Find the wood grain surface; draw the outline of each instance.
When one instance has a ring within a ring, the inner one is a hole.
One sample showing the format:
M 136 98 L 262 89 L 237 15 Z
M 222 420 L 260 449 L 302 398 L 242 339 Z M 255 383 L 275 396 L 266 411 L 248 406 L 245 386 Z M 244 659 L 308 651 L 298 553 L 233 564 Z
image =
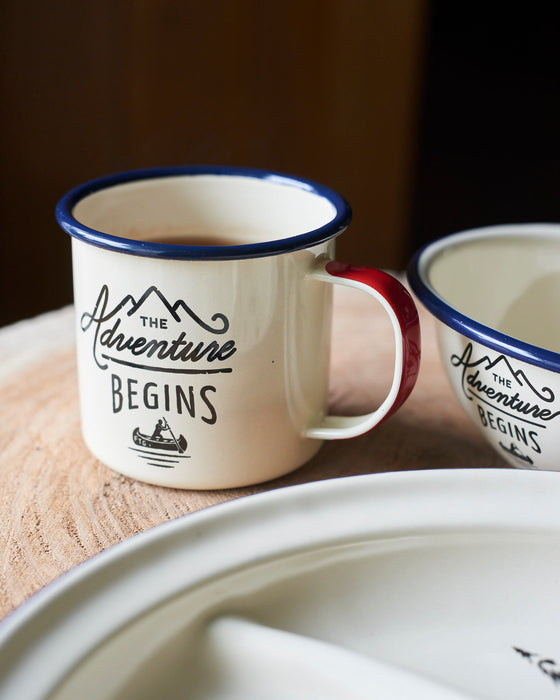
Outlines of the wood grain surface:
M 422 361 L 419 381 L 405 406 L 379 428 L 359 438 L 326 443 L 315 458 L 294 473 L 263 485 L 220 491 L 183 491 L 136 482 L 101 465 L 88 451 L 81 438 L 72 325 L 72 309 L 67 308 L 0 331 L 0 619 L 43 586 L 86 559 L 128 537 L 166 521 L 232 499 L 270 489 L 343 476 L 402 470 L 505 466 L 466 417 L 448 385 L 437 352 L 432 319 L 420 308 L 422 328 Z M 393 343 L 391 330 L 382 308 L 366 296 L 352 290 L 336 289 L 330 398 L 332 412 L 348 414 L 365 412 L 380 403 L 386 392 L 392 370 Z

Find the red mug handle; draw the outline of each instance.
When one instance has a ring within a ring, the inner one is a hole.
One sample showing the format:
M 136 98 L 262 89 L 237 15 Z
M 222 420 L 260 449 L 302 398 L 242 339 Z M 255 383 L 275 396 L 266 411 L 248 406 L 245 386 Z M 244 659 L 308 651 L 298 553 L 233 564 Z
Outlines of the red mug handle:
M 369 294 L 382 304 L 392 323 L 395 341 L 395 358 L 393 378 L 389 392 L 380 406 L 372 412 L 357 416 L 324 416 L 320 425 L 307 428 L 304 433 L 306 437 L 321 439 L 341 439 L 353 437 L 364 433 L 374 428 L 396 411 L 405 401 L 415 385 L 419 370 L 420 360 L 420 327 L 417 309 L 411 296 L 404 286 L 394 277 L 382 271 L 367 267 L 350 265 L 336 261 L 321 260 L 308 274 L 308 278 L 332 284 L 337 284 L 358 289 Z

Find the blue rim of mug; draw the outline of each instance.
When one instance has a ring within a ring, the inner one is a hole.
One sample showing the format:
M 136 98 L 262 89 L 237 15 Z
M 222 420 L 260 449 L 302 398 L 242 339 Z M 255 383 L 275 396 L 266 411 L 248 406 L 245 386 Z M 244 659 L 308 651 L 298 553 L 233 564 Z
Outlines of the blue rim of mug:
M 72 237 L 95 246 L 122 253 L 164 259 L 203 260 L 226 260 L 270 256 L 308 248 L 326 241 L 342 233 L 350 222 L 352 215 L 350 205 L 342 196 L 327 187 L 307 179 L 278 172 L 259 169 L 228 166 L 174 166 L 122 172 L 92 180 L 76 187 L 62 197 L 56 207 L 55 215 L 59 226 Z M 78 202 L 93 193 L 119 185 L 136 181 L 185 175 L 193 176 L 200 175 L 235 176 L 258 179 L 274 184 L 292 187 L 311 193 L 329 201 L 335 209 L 335 216 L 321 227 L 291 237 L 263 242 L 223 246 L 202 246 L 180 245 L 138 241 L 101 232 L 84 225 L 74 217 L 73 210 Z
M 454 233 L 431 242 L 419 249 L 410 260 L 407 271 L 407 276 L 410 287 L 418 299 L 433 316 L 451 329 L 472 340 L 503 354 L 539 367 L 556 372 L 560 372 L 560 353 L 545 349 L 515 338 L 485 325 L 462 313 L 444 300 L 430 282 L 430 267 L 435 258 L 451 248 L 473 240 L 506 237 L 525 237 L 537 235 L 560 240 L 560 225 L 545 223 L 515 224 L 491 226 Z

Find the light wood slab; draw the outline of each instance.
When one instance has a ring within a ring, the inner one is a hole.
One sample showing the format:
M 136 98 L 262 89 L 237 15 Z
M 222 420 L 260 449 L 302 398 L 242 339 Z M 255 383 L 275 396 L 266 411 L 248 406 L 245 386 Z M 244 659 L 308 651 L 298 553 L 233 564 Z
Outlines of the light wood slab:
M 0 330 L 0 618 L 46 584 L 84 560 L 130 536 L 169 520 L 225 501 L 265 490 L 335 477 L 400 470 L 505 466 L 465 416 L 446 381 L 436 348 L 433 320 L 421 310 L 423 355 L 419 381 L 405 406 L 378 429 L 357 439 L 327 443 L 311 462 L 286 477 L 259 486 L 221 491 L 182 491 L 135 482 L 106 468 L 89 453 L 81 438 L 73 338 L 73 311 L 70 307 Z M 393 346 L 390 327 L 382 309 L 366 295 L 352 290 L 337 289 L 335 295 L 331 395 L 332 412 L 345 413 L 363 412 L 378 404 L 385 394 L 392 369 Z

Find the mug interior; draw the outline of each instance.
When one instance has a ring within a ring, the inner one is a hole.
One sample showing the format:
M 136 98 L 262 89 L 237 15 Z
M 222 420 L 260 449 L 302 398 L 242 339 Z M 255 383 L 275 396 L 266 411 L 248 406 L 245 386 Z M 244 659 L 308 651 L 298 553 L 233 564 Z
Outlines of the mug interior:
M 72 214 L 78 223 L 99 232 L 131 240 L 184 245 L 238 245 L 257 244 L 301 235 L 324 227 L 333 221 L 338 211 L 328 198 L 309 190 L 274 180 L 239 175 L 197 174 L 179 174 L 171 176 L 134 180 L 99 189 L 81 199 L 73 206 Z
M 462 314 L 501 333 L 551 351 L 560 352 L 560 240 L 560 227 L 547 227 L 521 230 L 515 228 L 453 236 L 436 247 L 426 266 L 426 278 L 438 296 Z

